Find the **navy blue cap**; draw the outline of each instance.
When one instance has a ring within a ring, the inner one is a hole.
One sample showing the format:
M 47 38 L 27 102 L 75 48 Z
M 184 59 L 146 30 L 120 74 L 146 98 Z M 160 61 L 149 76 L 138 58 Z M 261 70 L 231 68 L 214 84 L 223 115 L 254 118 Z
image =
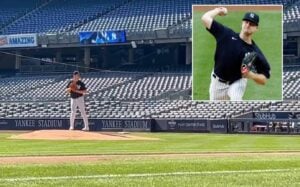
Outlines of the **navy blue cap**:
M 256 13 L 252 12 L 248 12 L 244 15 L 243 20 L 249 21 L 253 23 L 258 26 L 259 22 L 259 17 Z

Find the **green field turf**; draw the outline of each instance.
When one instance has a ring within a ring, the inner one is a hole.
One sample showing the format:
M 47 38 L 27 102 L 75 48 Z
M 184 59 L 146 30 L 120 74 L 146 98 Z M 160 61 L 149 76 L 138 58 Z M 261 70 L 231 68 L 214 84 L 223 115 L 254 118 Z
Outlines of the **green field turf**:
M 109 161 L 92 163 L 80 164 L 44 165 L 28 165 L 0 166 L 0 186 L 97 186 L 192 186 L 290 186 L 292 185 L 296 186 L 300 184 L 300 157 L 283 157 L 253 158 L 243 157 L 221 158 L 200 158 L 186 159 L 182 158 L 174 159 L 142 159 L 138 160 L 133 157 L 124 161 Z
M 282 100 L 282 29 L 281 12 L 273 11 L 265 11 L 263 12 L 257 11 L 260 17 L 259 31 L 254 36 L 254 40 L 263 52 L 270 64 L 271 68 L 271 77 L 265 86 L 256 85 L 252 80 L 248 81 L 248 85 L 244 96 L 244 100 Z M 209 91 L 210 77 L 213 67 L 214 62 L 213 60 L 215 48 L 215 40 L 211 34 L 205 29 L 201 22 L 201 17 L 204 12 L 193 11 L 193 43 L 192 41 L 193 48 L 193 100 L 209 100 Z M 240 31 L 241 23 L 241 19 L 243 16 L 244 12 L 229 12 L 227 16 L 223 17 L 216 16 L 216 20 L 238 32 Z
M 194 156 L 182 155 L 170 157 L 162 156 L 146 157 L 150 153 L 187 153 L 246 152 L 300 152 L 300 136 L 281 136 L 213 134 L 183 133 L 132 133 L 135 135 L 159 138 L 161 140 L 145 141 L 60 141 L 18 140 L 8 139 L 13 133 L 0 133 L 0 156 L 45 155 L 66 155 L 115 154 L 122 155 L 122 157 L 107 158 L 96 162 L 55 164 L 0 164 L 0 186 L 129 186 L 241 186 L 300 186 L 300 154 L 283 156 L 274 154 L 268 155 L 242 155 L 235 153 L 231 156 L 226 155 L 214 156 Z M 141 155 L 133 155 L 139 153 Z
M 300 137 L 296 136 L 279 136 L 247 135 L 212 134 L 179 133 L 154 133 L 150 134 L 140 133 L 138 135 L 158 138 L 161 140 L 145 141 L 59 141 L 33 140 L 20 140 L 8 139 L 12 135 L 9 133 L 0 133 L 0 156 L 52 155 L 67 155 L 90 154 L 113 154 L 136 153 L 168 153 L 219 152 L 226 152 L 253 151 L 257 152 L 266 151 L 289 151 L 300 150 Z

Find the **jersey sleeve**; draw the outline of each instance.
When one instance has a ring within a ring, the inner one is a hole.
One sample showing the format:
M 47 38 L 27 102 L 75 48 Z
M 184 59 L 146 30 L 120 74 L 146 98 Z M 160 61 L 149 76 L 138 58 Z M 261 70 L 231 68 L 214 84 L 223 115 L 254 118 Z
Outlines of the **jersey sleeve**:
M 85 84 L 81 81 L 80 82 L 80 90 L 86 90 L 87 89 Z
M 210 29 L 207 28 L 207 30 L 217 39 L 215 40 L 220 40 L 225 34 L 226 36 L 227 30 L 227 28 L 225 26 L 214 20 L 213 21 Z
M 265 75 L 267 79 L 268 78 L 269 80 L 270 76 L 270 71 L 271 69 L 269 64 L 267 60 L 263 54 L 261 52 L 258 56 L 257 62 L 255 63 L 257 71 L 257 73 L 259 73 Z

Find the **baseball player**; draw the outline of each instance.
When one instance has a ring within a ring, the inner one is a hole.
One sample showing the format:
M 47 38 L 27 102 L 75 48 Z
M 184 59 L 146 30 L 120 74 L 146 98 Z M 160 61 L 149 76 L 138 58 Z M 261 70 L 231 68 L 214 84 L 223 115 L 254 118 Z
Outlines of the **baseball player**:
M 71 106 L 70 125 L 70 130 L 74 130 L 74 123 L 76 115 L 77 107 L 78 107 L 81 113 L 84 123 L 84 128 L 81 130 L 88 131 L 89 131 L 88 120 L 85 109 L 84 95 L 87 93 L 87 88 L 86 88 L 84 83 L 80 80 L 80 75 L 78 71 L 74 71 L 72 80 L 68 83 L 67 87 L 67 91 L 70 95 L 71 99 Z
M 210 96 L 210 100 L 242 100 L 246 87 L 248 78 L 254 80 L 257 84 L 264 85 L 270 77 L 270 66 L 264 55 L 256 44 L 252 39 L 254 33 L 258 31 L 259 17 L 255 12 L 247 12 L 244 16 L 242 20 L 241 30 L 239 34 L 213 19 L 217 16 L 223 16 L 227 15 L 227 9 L 224 7 L 219 7 L 205 13 L 201 18 L 204 26 L 213 35 L 216 40 L 216 48 L 214 58 L 215 63 L 214 65 L 214 69 L 211 75 L 211 80 L 209 92 Z

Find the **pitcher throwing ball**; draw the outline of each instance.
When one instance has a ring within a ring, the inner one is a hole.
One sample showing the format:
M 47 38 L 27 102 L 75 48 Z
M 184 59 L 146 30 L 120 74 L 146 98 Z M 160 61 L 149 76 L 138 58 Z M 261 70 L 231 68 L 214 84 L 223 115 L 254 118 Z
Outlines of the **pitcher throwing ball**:
M 87 88 L 86 88 L 84 83 L 80 80 L 80 75 L 78 71 L 74 71 L 72 80 L 68 83 L 67 87 L 67 91 L 70 95 L 71 99 L 71 106 L 70 125 L 70 130 L 74 130 L 74 123 L 76 115 L 77 107 L 78 107 L 81 113 L 84 123 L 84 128 L 81 130 L 88 131 L 89 131 L 88 120 L 85 109 L 84 95 L 87 93 Z
M 245 14 L 242 20 L 241 29 L 240 33 L 237 33 L 213 19 L 217 16 L 226 16 L 228 12 L 225 7 L 219 7 L 205 13 L 202 17 L 203 24 L 206 28 L 216 39 L 216 48 L 214 58 L 215 63 L 211 78 L 210 88 L 209 92 L 210 96 L 210 100 L 242 100 L 247 84 L 247 80 L 250 79 L 254 80 L 257 84 L 264 85 L 270 77 L 270 66 L 262 52 L 252 39 L 254 33 L 258 32 L 259 16 L 253 12 L 249 12 Z

